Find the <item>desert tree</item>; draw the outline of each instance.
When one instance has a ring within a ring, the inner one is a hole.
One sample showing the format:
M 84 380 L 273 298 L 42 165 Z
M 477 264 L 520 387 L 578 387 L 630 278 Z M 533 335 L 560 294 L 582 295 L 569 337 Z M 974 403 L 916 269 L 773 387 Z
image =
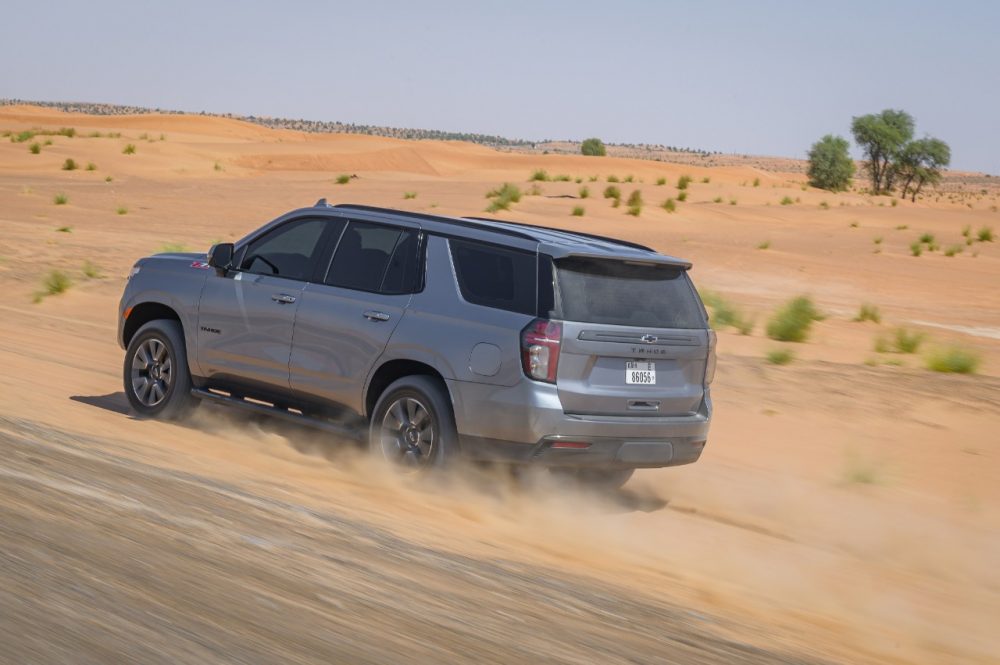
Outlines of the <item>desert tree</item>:
M 901 195 L 904 199 L 909 191 L 913 202 L 925 184 L 935 185 L 941 180 L 941 172 L 950 162 L 950 147 L 942 140 L 930 137 L 912 141 L 904 146 L 893 169 L 902 184 Z
M 914 129 L 913 117 L 901 110 L 886 109 L 879 113 L 854 117 L 852 121 L 852 133 L 856 141 L 864 152 L 866 160 L 865 167 L 870 177 L 873 194 L 879 194 L 891 191 L 894 183 L 895 174 L 893 166 L 904 146 L 911 140 Z
M 828 134 L 815 143 L 808 152 L 808 174 L 809 182 L 812 186 L 832 191 L 842 191 L 848 188 L 855 171 L 855 165 L 848 152 L 849 146 L 848 141 L 841 137 Z
M 600 138 L 588 138 L 581 143 L 581 153 L 586 156 L 606 156 L 606 148 Z

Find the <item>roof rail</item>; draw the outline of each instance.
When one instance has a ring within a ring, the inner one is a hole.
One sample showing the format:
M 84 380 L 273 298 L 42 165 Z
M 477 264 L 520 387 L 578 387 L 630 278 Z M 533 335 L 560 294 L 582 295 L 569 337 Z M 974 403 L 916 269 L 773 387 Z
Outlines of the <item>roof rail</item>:
M 504 220 L 495 220 L 486 218 L 471 216 L 467 216 L 462 218 L 464 219 L 488 222 L 498 222 L 526 228 L 536 228 L 542 230 L 578 236 L 585 238 L 602 241 L 645 251 L 653 252 L 657 251 L 650 247 L 637 243 L 599 235 L 576 231 L 544 226 Z
M 359 204 L 335 204 L 332 208 L 393 215 L 411 219 L 428 221 L 465 228 L 470 228 L 494 232 L 505 235 L 535 241 L 539 240 L 529 233 L 490 224 L 484 224 L 480 222 L 496 222 L 497 220 L 470 218 L 459 218 L 427 214 Z M 528 227 L 531 225 L 522 225 Z

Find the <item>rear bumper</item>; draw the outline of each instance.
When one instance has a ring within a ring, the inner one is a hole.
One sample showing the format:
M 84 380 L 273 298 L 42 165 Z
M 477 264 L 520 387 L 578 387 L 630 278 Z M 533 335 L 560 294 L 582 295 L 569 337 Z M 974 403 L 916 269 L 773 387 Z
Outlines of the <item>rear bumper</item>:
M 463 453 L 473 459 L 541 464 L 551 466 L 659 467 L 691 463 L 699 459 L 707 438 L 711 416 L 711 400 L 708 392 L 698 413 L 687 416 L 670 417 L 654 416 L 605 417 L 564 413 L 555 386 L 524 380 L 510 387 L 464 382 L 449 381 Z M 560 447 L 559 442 L 573 442 L 575 447 Z

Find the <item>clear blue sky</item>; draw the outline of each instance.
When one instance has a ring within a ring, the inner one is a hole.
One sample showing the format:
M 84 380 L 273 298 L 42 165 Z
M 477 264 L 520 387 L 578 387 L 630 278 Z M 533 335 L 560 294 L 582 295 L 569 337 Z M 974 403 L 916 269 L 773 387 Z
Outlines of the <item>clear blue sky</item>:
M 601 137 L 610 141 L 661 143 L 732 152 L 802 157 L 811 143 L 828 131 L 848 136 L 851 117 L 889 107 L 905 109 L 916 117 L 918 135 L 931 134 L 951 143 L 954 167 L 1000 173 L 1000 2 L 776 2 L 531 1 L 457 2 L 356 1 L 352 2 L 193 2 L 4 0 L 0 44 L 0 97 L 91 101 L 500 134 L 524 139 Z

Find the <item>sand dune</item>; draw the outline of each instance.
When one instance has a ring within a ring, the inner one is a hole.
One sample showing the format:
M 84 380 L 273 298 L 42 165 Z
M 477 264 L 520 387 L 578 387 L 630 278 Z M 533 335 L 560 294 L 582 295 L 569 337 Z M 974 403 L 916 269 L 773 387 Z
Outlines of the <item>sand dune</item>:
M 852 662 L 991 662 L 1000 649 L 993 627 L 1000 616 L 1000 502 L 1000 339 L 977 331 L 1000 331 L 1000 243 L 967 242 L 962 229 L 1000 228 L 997 192 L 974 189 L 907 202 L 807 188 L 801 175 L 759 171 L 749 166 L 706 168 L 628 159 L 506 153 L 471 144 L 273 130 L 229 119 L 166 115 L 97 117 L 26 107 L 2 107 L 0 132 L 76 127 L 77 137 L 41 135 L 27 142 L 0 141 L 0 323 L 0 440 L 10 462 L 0 461 L 3 541 L 34 567 L 2 573 L 0 617 L 14 604 L 62 635 L 85 620 L 74 610 L 47 615 L 23 599 L 38 596 L 76 608 L 65 589 L 46 585 L 47 573 L 65 572 L 47 553 L 66 532 L 139 614 L 142 583 L 110 564 L 119 535 L 136 558 L 158 556 L 164 574 L 190 585 L 182 595 L 203 610 L 186 629 L 235 648 L 219 627 L 231 601 L 250 602 L 233 586 L 220 583 L 216 597 L 194 592 L 213 570 L 164 544 L 182 521 L 204 531 L 204 547 L 225 549 L 230 570 L 314 630 L 342 635 L 366 588 L 399 593 L 365 616 L 374 621 L 394 607 L 411 618 L 414 606 L 384 549 L 366 573 L 347 574 L 341 564 L 359 556 L 311 522 L 306 509 L 393 534 L 395 546 L 433 549 L 420 585 L 443 585 L 457 557 L 502 562 L 504 569 L 474 569 L 460 602 L 501 662 L 517 632 L 502 621 L 520 621 L 556 598 L 561 609 L 550 622 L 554 663 L 587 660 L 570 609 L 576 601 L 595 622 L 645 622 L 685 632 L 671 612 L 687 613 L 695 645 L 724 637 L 765 651 L 684 653 L 689 662 L 772 662 L 779 657 Z M 757 321 L 750 336 L 721 330 L 715 425 L 704 458 L 695 466 L 638 473 L 623 495 L 608 501 L 553 487 L 513 488 L 491 478 L 428 491 L 379 474 L 332 442 L 211 412 L 189 427 L 131 420 L 124 412 L 114 315 L 124 276 L 134 260 L 172 243 L 199 250 L 220 239 L 235 239 L 279 214 L 322 198 L 433 213 L 482 216 L 488 190 L 507 180 L 530 192 L 532 171 L 541 168 L 570 182 L 542 182 L 501 218 L 618 236 L 690 259 L 698 288 L 719 292 Z M 780 345 L 763 335 L 764 321 L 783 300 L 809 293 L 826 316 L 806 344 Z M 414 657 L 422 662 L 450 662 L 471 633 L 446 629 L 458 609 L 434 605 L 435 639 Z M 926 352 L 954 343 L 983 358 L 977 376 L 940 375 L 924 368 Z M 587 590 L 585 601 L 561 594 L 501 600 L 516 571 L 526 580 L 550 580 Z M 873 342 L 899 326 L 926 333 L 924 347 L 915 355 L 876 353 Z M 304 520 L 289 539 L 253 510 L 243 520 L 219 486 L 268 504 L 268 520 Z M 195 479 L 198 496 L 229 518 L 232 532 L 182 506 L 184 473 Z M 664 657 L 665 642 L 631 631 L 618 652 L 644 662 Z M 351 590 L 342 607 L 301 594 L 313 575 Z M 386 662 L 398 647 L 364 631 L 342 656 L 365 653 Z M 611 174 L 625 197 L 639 189 L 646 204 L 637 218 L 601 196 Z M 73 280 L 68 292 L 32 302 L 50 270 L 63 271 Z M 0 641 L 26 652 L 42 643 L 0 618 Z M 121 472 L 86 465 L 71 473 L 62 455 L 105 456 Z M 149 499 L 164 516 L 142 513 L 146 532 L 134 529 L 149 478 L 164 482 Z M 693 176 L 686 199 L 670 214 L 658 205 L 677 196 L 680 175 Z M 763 356 L 778 346 L 795 351 L 791 366 L 768 365 Z M 913 257 L 909 246 L 927 232 L 942 249 Z M 879 306 L 882 324 L 852 321 L 864 302 Z M 129 633 L 109 621 L 101 629 L 124 654 Z M 84 491 L 100 507 L 92 517 L 71 508 Z M 614 654 L 602 624 L 589 655 Z M 93 535 L 113 528 L 115 510 L 123 510 L 121 532 L 105 541 Z M 314 571 L 280 570 L 282 552 Z M 33 542 L 31 520 L 46 524 L 44 542 Z M 310 660 L 287 641 L 286 662 Z M 418 639 L 409 617 L 396 636 Z M 326 559 L 307 552 L 321 544 L 332 549 Z M 341 173 L 359 176 L 343 186 L 334 182 Z M 27 146 L 51 139 L 36 155 Z M 61 170 L 69 157 L 81 168 Z M 262 555 L 265 540 L 278 554 Z

